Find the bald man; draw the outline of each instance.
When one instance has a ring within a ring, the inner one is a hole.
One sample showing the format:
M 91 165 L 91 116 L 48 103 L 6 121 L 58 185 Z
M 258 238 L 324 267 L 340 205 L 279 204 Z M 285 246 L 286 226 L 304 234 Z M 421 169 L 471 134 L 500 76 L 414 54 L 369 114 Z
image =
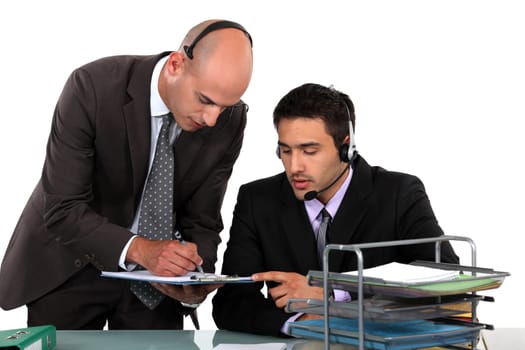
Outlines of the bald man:
M 148 307 L 131 292 L 129 282 L 100 277 L 100 271 L 132 270 L 139 265 L 155 274 L 170 276 L 181 275 L 201 265 L 208 272 L 213 272 L 223 227 L 220 211 L 227 184 L 242 145 L 247 108 L 241 99 L 251 80 L 253 59 L 251 37 L 240 24 L 222 20 L 209 20 L 192 27 L 177 50 L 152 56 L 120 56 L 103 58 L 76 69 L 67 81 L 55 109 L 42 175 L 19 220 L 5 254 L 0 271 L 0 306 L 7 310 L 27 304 L 29 326 L 52 324 L 59 329 L 101 329 L 107 324 L 108 329 L 183 329 L 183 316 L 189 314 L 215 287 L 179 287 L 155 307 Z M 186 245 L 175 239 L 154 240 L 137 234 L 143 195 L 163 121 L 170 117 L 169 138 L 174 156 L 173 207 L 173 232 L 182 232 Z

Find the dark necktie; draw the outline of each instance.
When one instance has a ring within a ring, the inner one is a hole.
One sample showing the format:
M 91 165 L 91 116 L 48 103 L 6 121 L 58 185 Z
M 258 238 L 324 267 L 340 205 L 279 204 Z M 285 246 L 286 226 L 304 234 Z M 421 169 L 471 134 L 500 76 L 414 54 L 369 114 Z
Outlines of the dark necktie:
M 169 139 L 170 124 L 174 118 L 169 114 L 163 117 L 163 123 L 158 138 L 156 148 L 155 155 L 144 192 L 142 202 L 138 228 L 138 234 L 149 239 L 156 240 L 167 240 L 172 239 L 173 225 L 173 191 L 174 169 L 174 160 L 173 149 L 170 144 Z M 165 295 L 146 282 L 131 281 L 131 291 L 152 311 L 163 299 Z
M 326 236 L 329 224 L 330 224 L 331 217 L 327 210 L 324 207 L 321 212 L 322 217 L 321 219 L 321 223 L 318 230 L 317 235 L 317 249 L 318 253 L 319 261 L 322 265 L 323 261 L 323 253 L 326 243 Z

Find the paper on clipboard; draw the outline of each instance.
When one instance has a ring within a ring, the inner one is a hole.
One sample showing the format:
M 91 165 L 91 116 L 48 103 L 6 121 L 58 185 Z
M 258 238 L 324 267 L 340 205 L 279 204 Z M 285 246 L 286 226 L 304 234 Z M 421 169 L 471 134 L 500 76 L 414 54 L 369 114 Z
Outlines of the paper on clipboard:
M 100 276 L 104 277 L 133 280 L 179 285 L 200 284 L 212 284 L 235 283 L 248 283 L 255 282 L 249 277 L 241 277 L 230 275 L 221 275 L 209 273 L 191 272 L 182 276 L 171 277 L 155 275 L 146 270 L 137 270 L 133 271 L 122 271 L 118 272 L 102 271 Z

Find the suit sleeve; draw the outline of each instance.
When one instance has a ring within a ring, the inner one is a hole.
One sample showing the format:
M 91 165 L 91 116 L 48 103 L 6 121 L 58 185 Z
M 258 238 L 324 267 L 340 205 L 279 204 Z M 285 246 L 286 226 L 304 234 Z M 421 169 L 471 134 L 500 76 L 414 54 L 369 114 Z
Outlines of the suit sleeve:
M 218 290 L 213 300 L 213 317 L 219 329 L 223 329 L 276 336 L 281 336 L 280 329 L 291 315 L 276 307 L 271 297 L 265 297 L 262 291 L 263 283 L 249 283 L 251 284 L 226 285 Z M 235 207 L 228 245 L 224 257 L 222 268 L 222 274 L 236 274 L 240 276 L 249 276 L 255 272 L 266 271 L 267 267 L 264 260 L 264 254 L 261 242 L 258 236 L 263 233 L 258 231 L 253 205 L 251 198 L 246 188 L 240 187 L 237 203 Z
M 120 252 L 131 236 L 127 229 L 110 223 L 108 219 L 98 214 L 91 206 L 94 196 L 93 191 L 94 185 L 95 159 L 98 155 L 95 150 L 97 97 L 88 73 L 80 69 L 72 73 L 65 86 L 55 109 L 42 176 L 42 186 L 44 194 L 43 214 L 46 230 L 51 237 L 73 252 L 73 255 L 93 263 L 99 268 L 116 269 Z

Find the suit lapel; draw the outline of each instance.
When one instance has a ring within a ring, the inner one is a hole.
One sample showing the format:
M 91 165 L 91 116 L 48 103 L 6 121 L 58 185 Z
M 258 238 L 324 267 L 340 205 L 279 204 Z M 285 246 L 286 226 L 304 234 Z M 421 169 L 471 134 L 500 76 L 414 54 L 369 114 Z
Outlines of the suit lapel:
M 369 199 L 372 192 L 372 184 L 371 169 L 364 159 L 359 157 L 354 164 L 354 171 L 350 185 L 336 214 L 333 220 L 328 233 L 328 243 L 339 244 L 350 244 L 357 228 L 364 217 L 369 206 Z M 330 254 L 330 271 L 339 271 L 343 260 L 344 254 L 354 254 L 347 252 L 343 254 Z
M 130 151 L 135 199 L 135 206 L 138 205 L 146 177 L 147 178 L 150 149 L 151 130 L 150 89 L 150 81 L 154 67 L 160 58 L 169 53 L 164 53 L 157 56 L 152 56 L 137 63 L 136 67 L 130 78 L 127 91 L 130 97 L 130 101 L 123 106 L 123 110 L 128 138 L 128 145 Z

